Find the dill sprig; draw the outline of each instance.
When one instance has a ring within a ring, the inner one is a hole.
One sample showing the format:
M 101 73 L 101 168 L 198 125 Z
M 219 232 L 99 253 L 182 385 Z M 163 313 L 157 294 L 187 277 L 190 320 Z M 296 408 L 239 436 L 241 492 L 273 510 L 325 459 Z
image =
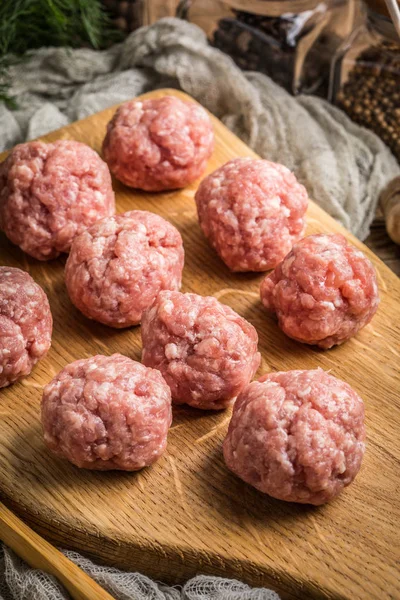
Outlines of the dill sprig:
M 119 39 L 119 32 L 113 27 L 107 14 L 104 10 L 100 0 L 0 0 L 0 99 L 12 105 L 13 99 L 9 97 L 7 91 L 10 85 L 8 73 L 8 69 L 13 62 L 21 59 L 32 49 L 47 46 L 62 46 L 75 47 L 86 46 L 98 49 L 102 48 Z

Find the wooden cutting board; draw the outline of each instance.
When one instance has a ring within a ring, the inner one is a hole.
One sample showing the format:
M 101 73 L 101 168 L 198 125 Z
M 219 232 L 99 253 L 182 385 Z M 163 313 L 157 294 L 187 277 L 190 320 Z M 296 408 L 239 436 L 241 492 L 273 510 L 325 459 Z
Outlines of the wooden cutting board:
M 114 330 L 85 319 L 70 303 L 63 282 L 64 258 L 46 264 L 33 260 L 0 236 L 1 263 L 26 269 L 44 288 L 49 297 L 54 319 L 53 345 L 47 357 L 41 361 L 28 378 L 0 392 L 0 497 L 45 537 L 62 546 L 81 550 L 104 562 L 139 571 L 166 582 L 181 582 L 199 572 L 239 578 L 255 586 L 269 586 L 279 592 L 283 598 L 377 600 L 400 598 L 399 562 L 400 476 L 399 460 L 400 406 L 400 280 L 365 247 L 312 202 L 309 209 L 307 233 L 340 231 L 371 258 L 378 270 L 381 305 L 372 323 L 343 346 L 324 352 L 289 340 L 264 311 L 257 294 L 262 274 L 231 274 L 209 247 L 198 227 L 193 198 L 197 185 L 175 192 L 156 194 L 135 192 L 115 182 L 118 212 L 136 208 L 157 212 L 177 226 L 183 237 L 186 254 L 183 290 L 217 297 L 255 325 L 259 333 L 262 362 L 258 375 L 275 370 L 323 368 L 351 384 L 365 400 L 368 443 L 362 469 L 353 485 L 329 505 L 317 508 L 273 500 L 240 481 L 225 468 L 220 447 L 228 425 L 229 412 L 209 413 L 187 408 L 175 409 L 167 452 L 154 466 L 137 473 L 99 473 L 81 470 L 49 454 L 43 443 L 39 418 L 39 405 L 43 386 L 68 362 L 95 354 L 120 352 L 140 361 L 140 329 Z M 99 152 L 106 127 L 115 107 L 43 137 L 47 141 L 70 139 L 84 141 Z M 208 173 L 235 156 L 256 155 L 213 117 L 217 146 L 208 166 Z M 161 90 L 143 97 L 157 97 L 167 93 L 186 98 L 181 92 Z

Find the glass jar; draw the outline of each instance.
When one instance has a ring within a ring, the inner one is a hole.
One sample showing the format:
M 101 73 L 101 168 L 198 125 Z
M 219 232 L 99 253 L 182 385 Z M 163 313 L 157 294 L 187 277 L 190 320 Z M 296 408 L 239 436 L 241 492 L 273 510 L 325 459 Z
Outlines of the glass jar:
M 332 56 L 351 30 L 354 16 L 354 0 L 181 0 L 176 15 L 202 27 L 207 34 L 212 45 L 229 54 L 242 69 L 264 72 L 291 93 L 316 93 L 326 97 L 328 92 L 329 68 Z
M 101 0 L 114 25 L 124 33 L 128 33 L 143 25 L 143 4 L 142 0 Z
M 400 162 L 400 39 L 389 16 L 384 13 L 382 5 L 376 3 L 368 5 L 365 21 L 355 30 L 338 51 L 332 62 L 330 82 L 330 99 L 346 112 L 355 122 L 372 130 L 390 147 L 396 157 Z

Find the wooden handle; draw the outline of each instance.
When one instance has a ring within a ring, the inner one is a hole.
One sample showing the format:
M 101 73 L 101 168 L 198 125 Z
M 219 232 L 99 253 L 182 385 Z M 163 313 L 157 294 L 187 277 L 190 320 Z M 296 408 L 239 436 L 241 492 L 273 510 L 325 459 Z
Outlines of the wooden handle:
M 395 243 L 400 244 L 400 177 L 395 178 L 381 194 L 380 203 L 385 219 L 387 232 L 390 237 Z
M 112 596 L 100 586 L 83 571 L 59 551 L 25 524 L 0 502 L 0 539 L 33 568 L 42 570 L 56 577 L 64 586 L 74 600 L 113 600 Z
M 365 0 L 366 3 L 370 9 L 377 13 L 382 14 L 390 18 L 390 14 L 386 3 L 386 0 Z M 399 5 L 400 0 L 396 0 Z

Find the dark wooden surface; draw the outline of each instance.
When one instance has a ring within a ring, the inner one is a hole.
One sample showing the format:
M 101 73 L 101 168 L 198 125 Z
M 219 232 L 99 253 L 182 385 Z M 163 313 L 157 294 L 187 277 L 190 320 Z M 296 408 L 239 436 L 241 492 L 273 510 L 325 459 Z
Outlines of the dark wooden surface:
M 378 215 L 371 226 L 371 232 L 367 239 L 364 242 L 395 274 L 400 277 L 400 246 L 394 243 L 387 234 L 383 217 Z

